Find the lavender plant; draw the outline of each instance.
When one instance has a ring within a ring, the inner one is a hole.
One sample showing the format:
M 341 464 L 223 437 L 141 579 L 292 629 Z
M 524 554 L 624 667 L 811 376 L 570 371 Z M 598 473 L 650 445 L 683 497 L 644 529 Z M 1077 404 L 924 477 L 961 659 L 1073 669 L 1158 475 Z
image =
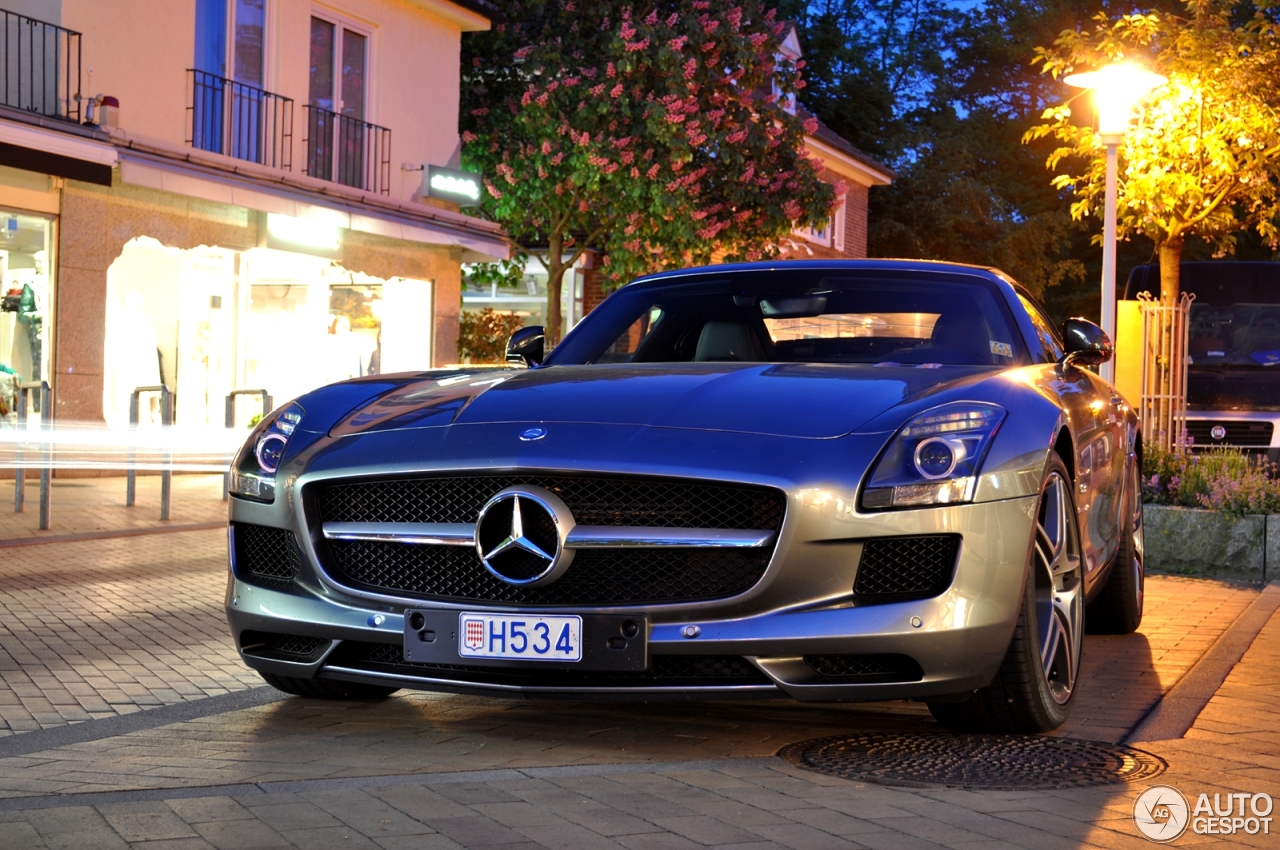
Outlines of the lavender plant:
M 1280 482 L 1275 465 L 1248 455 L 1237 449 L 1217 448 L 1194 454 L 1186 450 L 1169 452 L 1152 447 L 1145 450 L 1143 460 L 1143 503 L 1205 508 L 1236 517 L 1251 514 L 1280 513 Z

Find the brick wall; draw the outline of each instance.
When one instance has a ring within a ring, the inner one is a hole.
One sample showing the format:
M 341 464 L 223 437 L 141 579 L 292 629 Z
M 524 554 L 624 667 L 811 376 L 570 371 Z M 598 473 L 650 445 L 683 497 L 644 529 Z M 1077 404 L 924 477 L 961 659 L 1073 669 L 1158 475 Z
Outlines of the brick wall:
M 867 252 L 868 208 L 869 188 L 863 185 L 850 183 L 846 197 L 844 249 L 843 256 L 850 258 L 866 258 Z

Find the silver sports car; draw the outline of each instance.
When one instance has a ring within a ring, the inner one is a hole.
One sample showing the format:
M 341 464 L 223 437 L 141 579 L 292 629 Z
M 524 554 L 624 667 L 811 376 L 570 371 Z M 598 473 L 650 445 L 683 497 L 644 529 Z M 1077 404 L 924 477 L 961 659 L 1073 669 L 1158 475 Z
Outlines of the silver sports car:
M 512 696 L 634 699 L 786 696 L 805 701 L 924 699 L 940 722 L 955 728 L 1027 732 L 1052 729 L 1066 720 L 1077 686 L 1084 629 L 1129 633 L 1143 616 L 1143 561 L 1139 423 L 1125 399 L 1087 367 L 1111 357 L 1111 343 L 1097 326 L 1072 318 L 1058 331 L 1028 292 L 999 271 L 951 264 L 901 261 L 816 261 L 715 266 L 644 277 L 616 291 L 545 356 L 541 328 L 524 328 L 508 344 L 513 368 L 378 375 L 323 387 L 275 410 L 254 431 L 233 464 L 227 613 L 242 659 L 278 689 L 311 697 L 374 698 L 405 688 Z

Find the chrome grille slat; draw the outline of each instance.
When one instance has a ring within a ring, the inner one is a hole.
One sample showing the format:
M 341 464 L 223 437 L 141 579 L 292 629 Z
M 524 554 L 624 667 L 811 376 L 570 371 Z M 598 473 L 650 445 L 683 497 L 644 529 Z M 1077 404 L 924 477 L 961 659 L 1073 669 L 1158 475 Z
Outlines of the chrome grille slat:
M 565 502 L 579 527 L 589 529 L 596 541 L 585 540 L 565 574 L 547 585 L 513 586 L 498 579 L 486 570 L 474 548 L 458 545 L 406 545 L 381 539 L 325 539 L 317 545 L 323 566 L 335 581 L 361 591 L 425 598 L 521 604 L 640 604 L 721 598 L 745 592 L 760 579 L 771 558 L 785 510 L 785 493 L 771 488 L 665 479 L 539 474 L 507 474 L 407 478 L 312 483 L 306 492 L 322 525 L 396 523 L 473 524 L 488 498 L 506 487 L 522 485 L 546 488 Z

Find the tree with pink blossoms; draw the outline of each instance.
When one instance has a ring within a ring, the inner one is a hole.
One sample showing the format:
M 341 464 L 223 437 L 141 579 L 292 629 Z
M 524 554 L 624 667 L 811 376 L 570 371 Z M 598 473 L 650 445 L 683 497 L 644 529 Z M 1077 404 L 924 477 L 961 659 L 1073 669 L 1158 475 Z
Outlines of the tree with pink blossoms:
M 538 258 L 548 272 L 547 336 L 553 342 L 560 338 L 562 276 L 589 247 L 604 253 L 606 282 L 614 286 L 645 272 L 711 262 L 713 253 L 729 261 L 776 257 L 779 242 L 797 227 L 819 226 L 828 219 L 844 188 L 820 181 L 821 162 L 809 158 L 803 148 L 803 135 L 816 129 L 785 109 L 803 85 L 798 65 L 781 58 L 777 42 L 784 28 L 774 11 L 757 0 L 672 0 L 621 5 L 580 0 L 517 0 L 505 6 L 506 18 L 489 31 L 464 38 L 461 119 L 464 165 L 483 172 L 486 191 L 477 213 L 503 224 L 515 250 Z

